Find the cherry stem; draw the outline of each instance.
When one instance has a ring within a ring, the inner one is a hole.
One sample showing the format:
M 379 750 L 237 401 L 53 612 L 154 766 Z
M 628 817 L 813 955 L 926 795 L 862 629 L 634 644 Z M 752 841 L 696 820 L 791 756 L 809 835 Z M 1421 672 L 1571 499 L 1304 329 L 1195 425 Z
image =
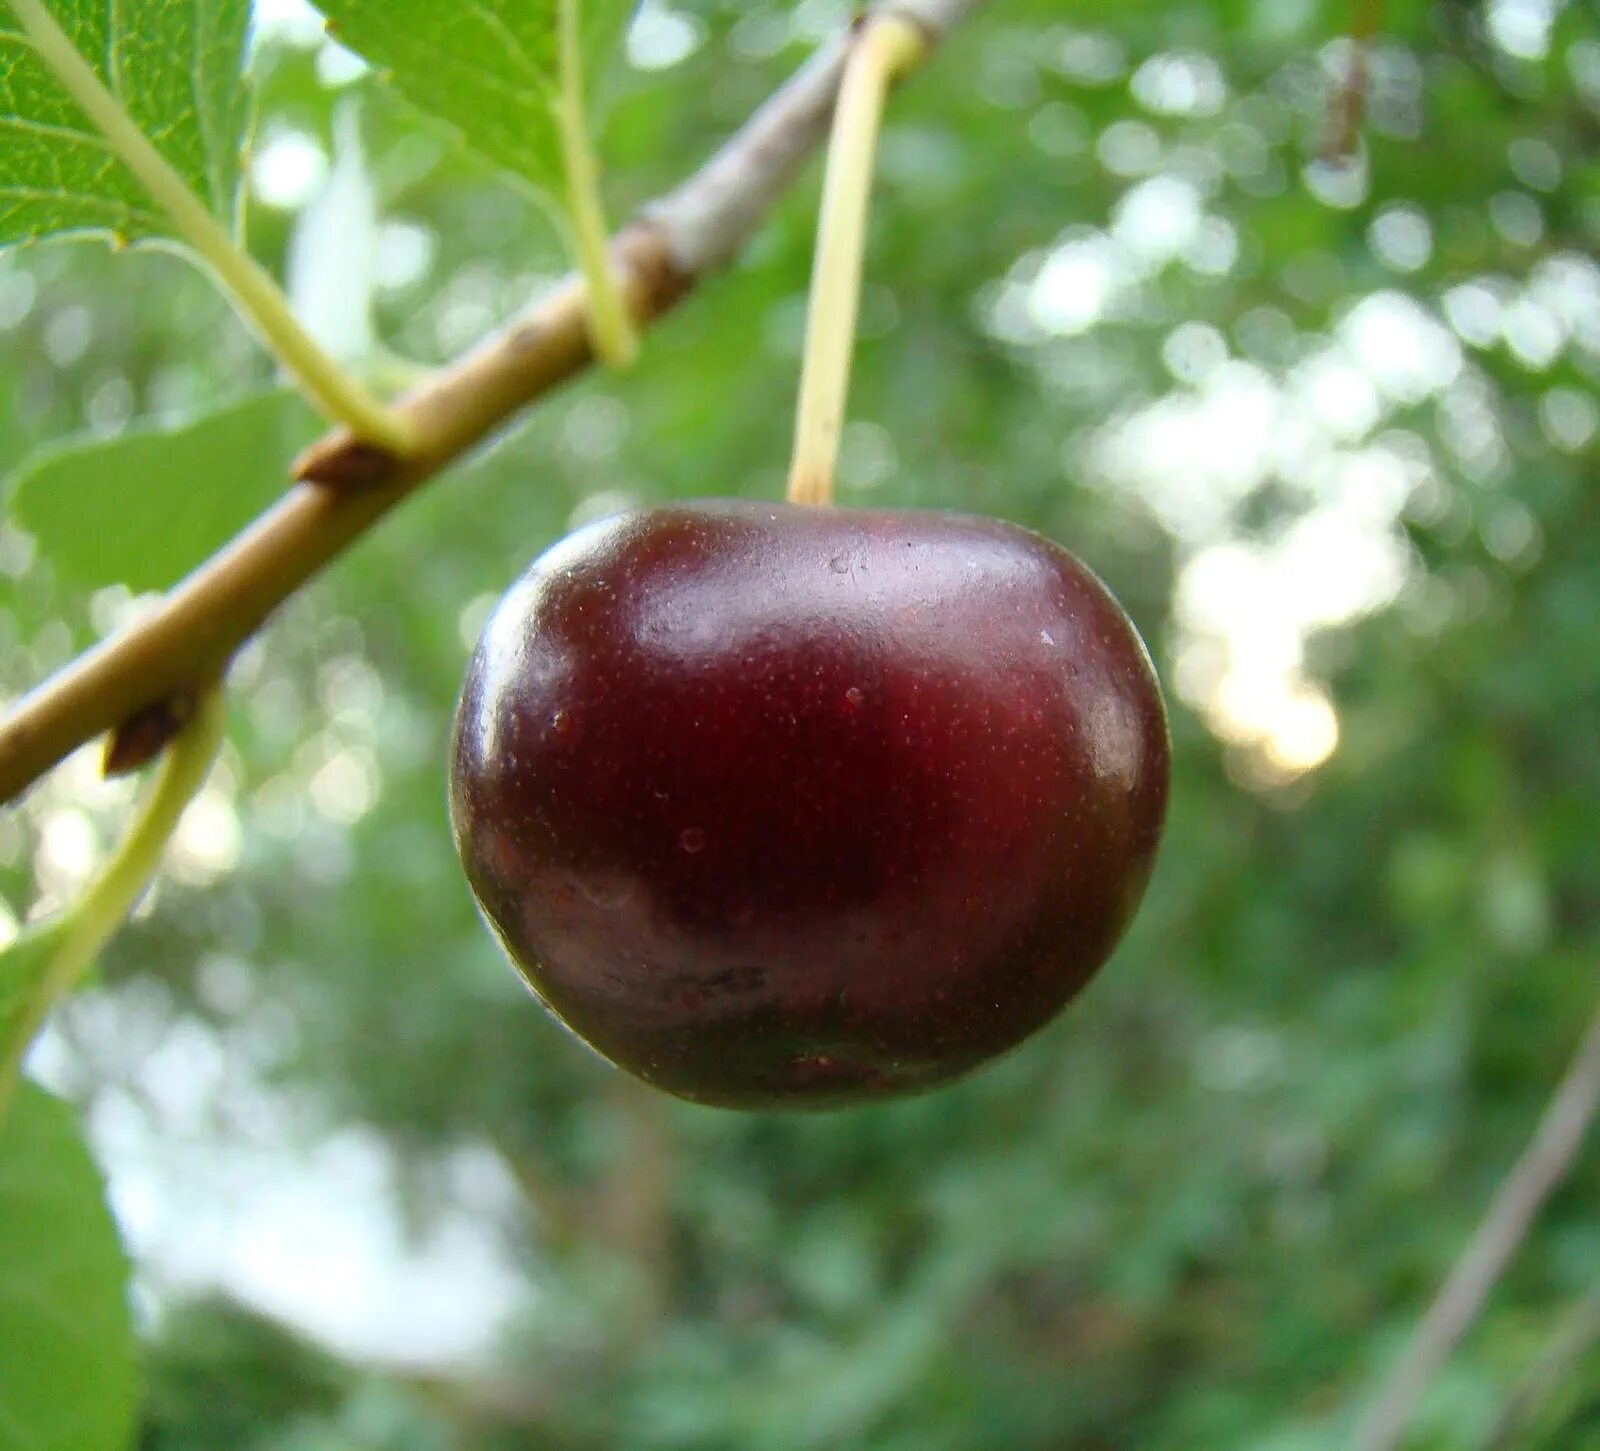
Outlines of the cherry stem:
M 920 63 L 928 45 L 918 26 L 891 13 L 865 22 L 857 37 L 844 71 L 829 144 L 798 405 L 795 445 L 787 491 L 790 503 L 821 505 L 831 504 L 859 306 L 867 217 L 881 117 L 890 84 Z

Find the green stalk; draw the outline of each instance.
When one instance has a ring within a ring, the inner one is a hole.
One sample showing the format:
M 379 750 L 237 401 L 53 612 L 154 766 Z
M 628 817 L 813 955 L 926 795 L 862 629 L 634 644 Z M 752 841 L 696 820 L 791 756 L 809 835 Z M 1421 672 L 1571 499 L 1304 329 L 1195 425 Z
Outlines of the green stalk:
M 0 1047 L 0 1117 L 4 1116 L 15 1089 L 23 1056 L 53 1006 L 70 991 L 144 895 L 184 810 L 208 776 L 224 733 L 225 709 L 220 688 L 209 689 L 200 697 L 193 717 L 169 746 L 155 780 L 120 845 L 80 898 L 63 912 L 32 927 L 8 949 L 8 955 L 31 945 L 44 953 L 47 964 L 26 997 L 16 1029 Z
M 410 451 L 410 430 L 403 419 L 376 399 L 314 341 L 294 317 L 282 291 L 266 271 L 241 250 L 148 139 L 72 43 L 41 0 L 10 0 L 11 7 L 39 56 L 168 216 L 184 239 L 216 275 L 237 306 L 314 403 L 329 417 L 348 426 L 355 435 L 399 457 Z
M 600 197 L 598 164 L 592 145 L 585 102 L 577 0 L 558 0 L 558 57 L 560 92 L 556 115 L 562 150 L 565 198 L 577 260 L 587 286 L 589 331 L 595 354 L 609 367 L 623 369 L 635 362 L 639 348 L 638 331 L 617 283 L 610 257 L 609 233 Z
M 846 65 L 829 144 L 799 394 L 794 452 L 786 496 L 791 503 L 830 504 L 846 403 L 860 297 L 867 217 L 882 113 L 890 83 L 919 64 L 927 48 L 923 34 L 913 23 L 890 14 L 870 22 L 857 37 Z

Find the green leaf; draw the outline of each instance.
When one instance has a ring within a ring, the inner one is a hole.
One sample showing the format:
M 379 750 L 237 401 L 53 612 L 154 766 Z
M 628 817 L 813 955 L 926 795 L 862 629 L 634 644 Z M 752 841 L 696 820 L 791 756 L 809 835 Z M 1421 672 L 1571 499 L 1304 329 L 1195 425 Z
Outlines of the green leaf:
M 242 80 L 250 0 L 51 0 L 47 7 L 114 96 L 182 178 L 219 218 L 232 220 L 238 184 L 240 154 L 249 115 L 249 94 Z M 0 6 L 0 245 L 64 234 L 94 233 L 128 241 L 175 236 L 171 224 L 34 51 L 8 7 Z
M 137 1396 L 134 1338 L 127 1298 L 128 1264 L 104 1198 L 103 1182 L 81 1138 L 72 1109 L 29 1084 L 22 1084 L 0 1127 L 0 1368 L 0 1451 L 122 1451 L 132 1440 Z
M 558 57 L 556 0 L 476 0 L 469 4 L 440 4 L 435 0 L 319 0 L 336 39 L 386 70 L 393 86 L 413 104 L 457 130 L 469 146 L 490 161 L 549 192 L 560 192 L 563 168 L 558 121 L 561 85 Z M 579 23 L 587 76 L 598 77 L 616 53 L 634 7 L 634 0 L 580 0 Z M 587 85 L 590 116 L 598 115 L 595 98 L 600 86 Z
M 40 453 L 22 467 L 11 490 L 10 510 L 66 579 L 92 589 L 119 582 L 135 590 L 163 590 L 196 566 L 282 492 L 290 459 L 316 428 L 311 413 L 297 396 L 286 391 L 253 397 L 175 429 L 132 432 L 113 439 L 77 443 Z

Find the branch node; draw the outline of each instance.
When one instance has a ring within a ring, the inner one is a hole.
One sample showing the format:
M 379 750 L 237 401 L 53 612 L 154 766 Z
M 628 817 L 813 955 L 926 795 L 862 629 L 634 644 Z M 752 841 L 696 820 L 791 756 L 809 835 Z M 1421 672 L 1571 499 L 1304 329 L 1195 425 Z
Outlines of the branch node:
M 371 489 L 392 482 L 402 462 L 386 449 L 357 437 L 350 430 L 341 428 L 314 442 L 301 452 L 291 466 L 292 478 L 298 482 L 319 485 L 341 492 Z
M 657 226 L 646 221 L 630 224 L 618 237 L 616 247 L 618 261 L 625 269 L 643 315 L 654 317 L 667 312 L 692 290 L 696 279 L 675 264 L 667 239 Z
M 153 702 L 136 711 L 108 734 L 102 758 L 102 775 L 108 778 L 119 777 L 140 769 L 158 756 L 192 719 L 197 707 L 197 697 L 193 690 Z

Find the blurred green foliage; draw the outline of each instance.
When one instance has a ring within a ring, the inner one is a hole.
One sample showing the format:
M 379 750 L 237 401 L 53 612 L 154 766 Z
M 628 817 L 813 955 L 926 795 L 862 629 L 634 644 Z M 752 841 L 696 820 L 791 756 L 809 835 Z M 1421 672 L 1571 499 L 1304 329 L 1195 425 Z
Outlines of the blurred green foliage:
M 782 491 L 815 208 L 814 172 L 741 261 L 652 334 L 638 370 L 573 386 L 418 498 L 282 613 L 239 668 L 231 745 L 201 841 L 104 963 L 106 1013 L 68 1013 L 55 1075 L 92 1105 L 151 1103 L 140 1065 L 157 1044 L 202 1027 L 294 1108 L 295 1133 L 363 1124 L 393 1150 L 406 1220 L 421 1235 L 452 1203 L 451 1154 L 486 1148 L 523 1189 L 519 1206 L 478 1215 L 526 1272 L 524 1305 L 484 1363 L 425 1370 L 341 1363 L 236 1306 L 164 1304 L 149 1333 L 147 1447 L 700 1450 L 1333 1451 L 1537 1120 L 1600 988 L 1600 584 L 1595 392 L 1600 370 L 1600 19 L 1584 4 L 1389 0 L 1357 158 L 1319 163 L 1349 15 L 1334 3 L 1001 0 L 893 103 L 841 482 L 844 500 L 976 510 L 1015 518 L 1067 543 L 1111 583 L 1148 637 L 1172 696 L 1176 795 L 1157 879 L 1125 948 L 1069 1015 L 996 1067 L 926 1100 L 824 1117 L 736 1116 L 655 1099 L 592 1059 L 530 1005 L 475 917 L 447 836 L 442 765 L 459 674 L 488 601 L 572 522 L 632 501 Z M 302 36 L 269 33 L 262 46 L 252 245 L 281 262 L 297 219 L 266 167 L 358 115 L 382 218 L 378 333 L 396 354 L 439 362 L 521 306 L 562 267 L 539 210 Z M 172 255 L 70 247 L 0 259 L 0 465 L 68 436 L 191 417 L 269 384 L 272 369 L 200 277 Z M 606 144 L 616 216 L 692 169 L 843 14 L 843 5 L 683 0 L 652 6 Z M 1600 1164 L 1591 1153 L 1557 1197 L 1417 1422 L 1415 1451 L 1470 1449 L 1600 1272 Z M 0 529 L 0 691 L 19 692 L 137 606 L 115 585 L 85 597 L 21 528 Z M 121 797 L 72 769 L 0 823 L 0 893 L 15 914 L 70 881 L 75 841 L 108 841 Z M 1557 1451 L 1600 1446 L 1600 1351 L 1581 1359 L 1525 1444 Z M 1226 660 L 1283 665 L 1305 729 L 1274 742 L 1227 693 Z M 1232 645 L 1210 605 L 1302 537 L 1303 585 L 1231 616 Z M 260 1125 L 194 1087 L 216 1141 L 248 1138 Z M 1297 615 L 1313 586 L 1371 576 L 1341 611 Z M 193 489 L 227 492 L 237 462 L 223 455 Z M 1310 620 L 1284 653 L 1273 617 Z
M 27 1083 L 8 1099 L 0 1140 L 0 1224 L 5 1228 L 0 1254 L 0 1360 L 9 1370 L 0 1388 L 0 1436 L 8 1446 L 69 1445 L 81 1451 L 113 1451 L 127 1444 L 133 1432 L 137 1351 L 127 1303 L 128 1267 L 118 1240 L 118 1230 L 100 1195 L 100 1176 L 70 1109 Z

